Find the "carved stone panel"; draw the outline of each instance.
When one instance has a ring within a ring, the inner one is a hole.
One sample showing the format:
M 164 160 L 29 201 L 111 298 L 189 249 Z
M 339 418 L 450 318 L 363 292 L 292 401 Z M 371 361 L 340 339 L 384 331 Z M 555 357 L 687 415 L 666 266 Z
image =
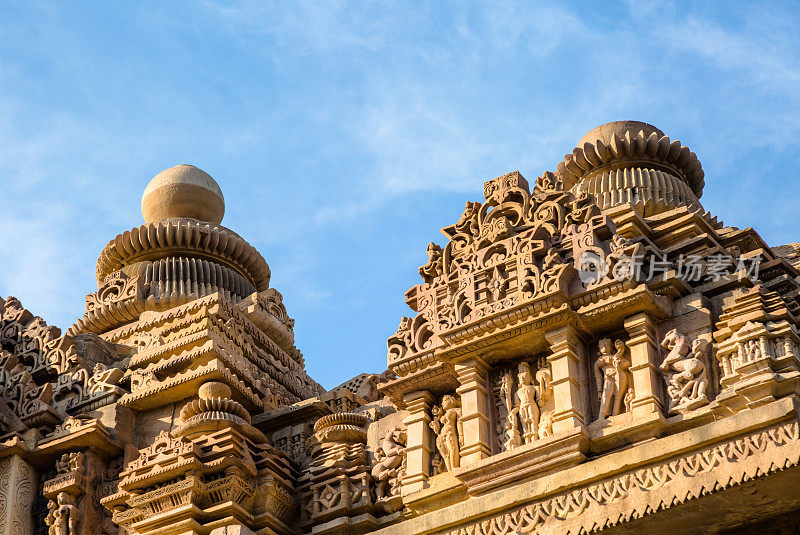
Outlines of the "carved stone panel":
M 20 457 L 16 455 L 0 460 L 0 535 L 18 535 L 33 532 L 33 522 L 32 515 L 35 490 L 37 486 L 37 475 L 34 469 Z

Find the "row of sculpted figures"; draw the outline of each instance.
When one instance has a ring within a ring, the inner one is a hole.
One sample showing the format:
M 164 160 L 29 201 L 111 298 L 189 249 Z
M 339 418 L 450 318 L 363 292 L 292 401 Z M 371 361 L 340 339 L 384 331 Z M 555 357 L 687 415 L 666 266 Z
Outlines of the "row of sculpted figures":
M 545 354 L 498 364 L 487 374 L 488 405 L 485 410 L 494 431 L 492 450 L 496 454 L 553 437 L 554 394 L 551 368 Z M 606 337 L 586 344 L 587 358 L 583 383 L 586 394 L 585 405 L 593 425 L 606 426 L 632 419 L 632 402 L 636 394 L 631 373 L 631 355 L 626 339 Z M 666 416 L 681 414 L 708 404 L 710 400 L 712 371 L 709 365 L 709 340 L 704 336 L 689 337 L 672 327 L 661 338 L 661 358 L 657 368 L 662 381 L 664 397 L 663 404 Z M 464 447 L 463 417 L 459 395 L 452 391 L 437 398 L 430 410 L 430 427 L 434 433 L 435 450 L 431 457 L 430 475 L 451 471 L 461 465 L 460 449 Z

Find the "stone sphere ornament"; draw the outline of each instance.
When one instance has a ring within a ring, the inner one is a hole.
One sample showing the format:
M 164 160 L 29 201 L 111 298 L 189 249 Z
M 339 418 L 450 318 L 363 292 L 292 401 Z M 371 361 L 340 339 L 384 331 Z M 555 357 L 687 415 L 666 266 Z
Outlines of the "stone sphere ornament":
M 190 218 L 219 225 L 224 217 L 225 207 L 223 194 L 217 182 L 206 172 L 192 165 L 180 164 L 165 170 L 155 176 L 147 186 L 142 197 L 141 210 L 146 223 L 173 218 Z

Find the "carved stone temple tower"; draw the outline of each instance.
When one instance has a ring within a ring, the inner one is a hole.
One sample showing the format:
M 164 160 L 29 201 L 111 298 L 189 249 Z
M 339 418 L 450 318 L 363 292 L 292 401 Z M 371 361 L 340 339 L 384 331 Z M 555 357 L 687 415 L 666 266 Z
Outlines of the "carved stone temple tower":
M 222 225 L 226 205 L 214 178 L 189 164 L 169 168 L 152 179 L 141 198 L 144 224 L 111 239 L 96 262 L 97 290 L 87 296 L 85 312 L 65 334 L 24 308 L 13 296 L 0 301 L 0 535 L 164 535 L 435 534 L 484 535 L 593 533 L 798 533 L 800 526 L 800 244 L 770 248 L 754 230 L 725 226 L 700 205 L 705 176 L 695 153 L 649 124 L 622 120 L 590 130 L 563 161 L 531 182 L 515 171 L 485 182 L 482 201 L 468 201 L 455 223 L 444 228 L 444 245 L 429 243 L 420 281 L 404 294 L 411 312 L 388 339 L 385 373 L 363 373 L 328 392 L 307 375 L 280 292 L 271 287 L 268 263 L 245 239 Z

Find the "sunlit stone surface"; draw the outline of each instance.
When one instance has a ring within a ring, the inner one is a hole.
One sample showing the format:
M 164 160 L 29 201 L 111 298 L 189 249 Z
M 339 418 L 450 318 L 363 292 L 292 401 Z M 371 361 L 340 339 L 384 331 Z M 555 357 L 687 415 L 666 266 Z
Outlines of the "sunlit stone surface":
M 621 120 L 595 128 L 553 169 L 530 181 L 515 171 L 485 182 L 482 202 L 467 202 L 459 219 L 443 230 L 443 244 L 420 244 L 420 282 L 404 294 L 410 311 L 387 341 L 387 370 L 381 374 L 363 373 L 328 393 L 308 375 L 280 292 L 271 287 L 268 263 L 244 238 L 221 225 L 225 210 L 222 192 L 213 177 L 191 165 L 174 166 L 153 177 L 142 198 L 143 225 L 118 235 L 101 251 L 96 268 L 98 288 L 87 296 L 85 312 L 63 336 L 12 297 L 0 301 L 0 533 L 173 535 L 397 533 L 401 534 L 664 533 L 797 533 L 800 510 L 800 364 L 798 243 L 770 249 L 754 230 L 726 226 L 701 207 L 705 175 L 695 153 L 650 124 Z

